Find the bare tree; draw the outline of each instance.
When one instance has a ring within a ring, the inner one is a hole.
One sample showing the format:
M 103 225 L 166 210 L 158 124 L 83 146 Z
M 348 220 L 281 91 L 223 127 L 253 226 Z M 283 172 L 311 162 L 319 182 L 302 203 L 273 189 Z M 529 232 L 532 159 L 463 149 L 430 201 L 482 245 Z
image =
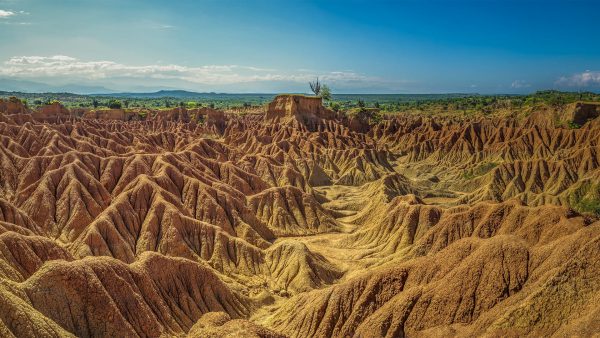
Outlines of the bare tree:
M 313 93 L 318 97 L 321 91 L 321 84 L 319 81 L 318 76 L 315 82 L 309 82 L 309 85 Z

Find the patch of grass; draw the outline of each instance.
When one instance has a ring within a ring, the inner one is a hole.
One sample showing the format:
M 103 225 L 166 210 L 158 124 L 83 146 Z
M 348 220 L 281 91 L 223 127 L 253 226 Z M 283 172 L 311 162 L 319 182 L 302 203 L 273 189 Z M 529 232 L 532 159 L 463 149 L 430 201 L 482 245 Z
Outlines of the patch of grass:
M 572 208 L 578 212 L 584 214 L 592 214 L 600 218 L 600 186 L 589 182 L 586 182 L 577 188 L 569 197 L 569 203 Z
M 596 216 L 600 217 L 600 199 L 592 198 L 582 198 L 572 205 L 573 208 L 580 213 L 585 214 L 593 214 Z
M 464 171 L 462 176 L 464 180 L 470 180 L 475 178 L 476 177 L 473 173 L 473 170 L 468 170 L 470 171 Z
M 578 124 L 573 121 L 569 121 L 567 126 L 568 126 L 569 129 L 577 129 L 581 128 L 581 125 Z
M 488 162 L 480 165 L 472 169 L 464 171 L 462 177 L 466 180 L 470 180 L 483 175 L 487 173 L 499 165 L 495 162 Z

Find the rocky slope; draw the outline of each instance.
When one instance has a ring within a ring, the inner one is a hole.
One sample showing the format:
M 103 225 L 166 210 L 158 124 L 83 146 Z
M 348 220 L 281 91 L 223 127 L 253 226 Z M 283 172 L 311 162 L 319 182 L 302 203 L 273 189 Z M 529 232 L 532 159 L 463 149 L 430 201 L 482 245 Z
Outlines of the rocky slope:
M 10 337 L 108 336 L 141 337 L 287 337 L 520 336 L 590 336 L 600 331 L 600 221 L 600 122 L 596 105 L 575 103 L 558 111 L 538 110 L 523 118 L 393 115 L 374 125 L 330 111 L 316 98 L 283 94 L 275 99 L 263 114 L 231 115 L 211 109 L 147 111 L 142 114 L 123 110 L 72 112 L 56 103 L 34 112 L 16 100 L 0 100 L 0 335 Z M 570 129 L 564 121 L 574 121 L 580 128 Z

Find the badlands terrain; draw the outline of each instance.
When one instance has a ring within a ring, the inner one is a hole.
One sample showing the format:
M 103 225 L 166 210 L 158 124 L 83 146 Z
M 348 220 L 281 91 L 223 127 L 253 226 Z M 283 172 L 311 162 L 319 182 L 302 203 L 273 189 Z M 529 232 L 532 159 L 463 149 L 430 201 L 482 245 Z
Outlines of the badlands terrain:
M 324 108 L 320 98 L 283 94 L 257 114 L 230 114 L 208 108 L 149 111 L 142 115 L 118 109 L 73 112 L 56 103 L 33 111 L 14 98 L 0 101 L 0 337 L 289 337 L 592 336 L 600 332 L 600 122 L 600 105 L 579 102 L 558 107 L 538 107 L 523 114 L 451 115 L 394 114 L 375 120 L 368 108 L 350 116 Z

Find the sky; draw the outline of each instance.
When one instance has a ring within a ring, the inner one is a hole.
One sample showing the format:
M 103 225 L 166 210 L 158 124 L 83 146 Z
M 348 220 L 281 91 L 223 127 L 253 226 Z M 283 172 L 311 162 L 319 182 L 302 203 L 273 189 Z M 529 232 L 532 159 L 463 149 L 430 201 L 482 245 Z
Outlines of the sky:
M 309 90 L 307 82 L 317 77 L 336 93 L 524 93 L 547 89 L 600 91 L 600 26 L 596 18 L 600 12 L 600 1 L 502 1 L 498 0 L 460 1 L 373 1 L 312 1 L 304 0 L 256 1 L 114 0 L 92 1 L 0 0 L 0 90 L 16 87 L 34 89 L 41 83 L 58 88 L 68 87 L 74 91 L 150 91 L 162 89 L 180 89 L 208 92 L 274 93 L 279 92 L 305 92 Z

